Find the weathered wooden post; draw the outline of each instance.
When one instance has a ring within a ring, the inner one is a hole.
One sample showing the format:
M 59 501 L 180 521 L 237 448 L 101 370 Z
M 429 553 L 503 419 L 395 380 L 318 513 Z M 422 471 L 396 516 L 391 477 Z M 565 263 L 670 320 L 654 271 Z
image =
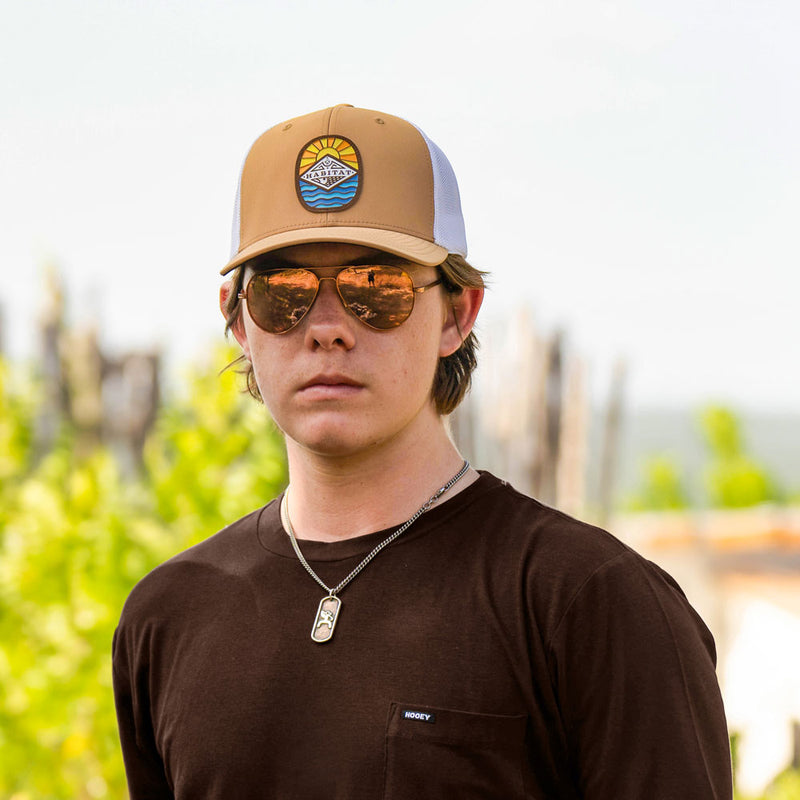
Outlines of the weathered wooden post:
M 623 412 L 624 388 L 626 373 L 626 364 L 620 359 L 615 365 L 612 375 L 607 409 L 604 424 L 600 463 L 599 492 L 600 515 L 599 524 L 606 525 L 613 508 L 614 496 L 620 439 L 621 420 Z
M 65 333 L 62 338 L 65 344 L 63 351 L 63 365 L 67 390 L 70 420 L 76 432 L 76 453 L 80 456 L 85 456 L 100 445 L 102 438 L 103 412 L 103 360 L 99 345 L 97 331 L 92 327 L 82 330 Z
M 160 389 L 159 378 L 160 356 L 157 351 L 129 353 L 117 359 L 105 361 L 104 382 L 103 436 L 105 441 L 115 450 L 124 471 L 131 474 L 142 468 L 145 439 L 155 421 L 160 401 Z
M 43 279 L 42 304 L 39 315 L 39 337 L 41 352 L 40 364 L 43 396 L 41 405 L 35 424 L 35 459 L 39 460 L 52 449 L 62 423 L 68 413 L 67 387 L 63 376 L 61 341 L 63 329 L 64 303 L 62 285 L 55 265 L 51 263 L 45 266 Z
M 556 506 L 567 513 L 577 515 L 583 511 L 586 500 L 586 475 L 588 452 L 589 406 L 586 389 L 585 363 L 579 357 L 573 356 L 569 361 L 566 377 L 562 418 L 561 422 L 559 455 L 556 470 Z

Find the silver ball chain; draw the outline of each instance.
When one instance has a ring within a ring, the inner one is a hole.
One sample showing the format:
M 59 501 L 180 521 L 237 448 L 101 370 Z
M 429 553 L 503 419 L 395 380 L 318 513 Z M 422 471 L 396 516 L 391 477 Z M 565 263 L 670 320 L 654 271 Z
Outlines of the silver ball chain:
M 335 597 L 340 592 L 386 547 L 406 531 L 415 521 L 432 507 L 439 499 L 445 493 L 463 477 L 470 467 L 469 462 L 465 460 L 459 471 L 445 484 L 441 487 L 404 523 L 388 537 L 376 546 L 348 575 L 333 588 L 328 587 L 319 577 L 311 567 L 300 550 L 288 513 L 288 487 L 284 495 L 280 508 L 282 522 L 288 533 L 294 550 L 300 562 L 312 578 L 327 592 L 330 597 Z

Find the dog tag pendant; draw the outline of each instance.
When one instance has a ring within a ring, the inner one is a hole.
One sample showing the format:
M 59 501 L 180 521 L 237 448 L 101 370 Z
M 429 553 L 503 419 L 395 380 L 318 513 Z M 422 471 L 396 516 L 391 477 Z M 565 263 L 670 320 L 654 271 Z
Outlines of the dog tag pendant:
M 320 603 L 317 612 L 311 634 L 311 639 L 318 643 L 323 643 L 329 641 L 332 637 L 341 606 L 341 601 L 337 596 L 330 595 L 323 598 Z

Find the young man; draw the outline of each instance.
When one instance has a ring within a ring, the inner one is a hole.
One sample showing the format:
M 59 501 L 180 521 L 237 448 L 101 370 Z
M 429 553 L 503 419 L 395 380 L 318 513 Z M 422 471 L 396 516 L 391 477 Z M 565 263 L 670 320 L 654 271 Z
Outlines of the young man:
M 448 436 L 443 418 L 462 398 L 475 363 L 473 326 L 483 296 L 480 274 L 465 261 L 466 245 L 455 176 L 443 153 L 416 127 L 395 117 L 344 105 L 280 123 L 255 141 L 243 166 L 237 195 L 232 258 L 225 268 L 220 306 L 248 364 L 248 381 L 285 435 L 291 484 L 284 495 L 155 570 L 137 585 L 126 604 L 114 643 L 114 679 L 121 738 L 132 798 L 364 798 L 585 798 L 609 800 L 731 798 L 728 742 L 711 635 L 671 578 L 604 531 L 573 520 L 465 463 Z

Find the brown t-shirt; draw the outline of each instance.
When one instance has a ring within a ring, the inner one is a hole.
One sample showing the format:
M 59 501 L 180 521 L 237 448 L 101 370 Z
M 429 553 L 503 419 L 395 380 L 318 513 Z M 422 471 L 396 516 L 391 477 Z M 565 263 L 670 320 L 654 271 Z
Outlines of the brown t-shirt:
M 136 586 L 126 603 L 114 643 L 114 683 L 121 738 L 132 800 L 282 798 L 359 800 L 445 798 L 585 798 L 611 800 L 731 798 L 731 778 L 726 724 L 716 677 L 713 638 L 671 577 L 602 530 L 579 522 L 522 495 L 485 472 L 472 486 L 428 512 L 384 551 L 342 592 L 342 607 L 332 640 L 320 645 L 309 637 L 323 592 L 298 561 L 280 522 L 277 499 L 157 568 Z M 337 543 L 302 542 L 303 553 L 328 586 L 339 582 L 389 532 L 383 531 Z

